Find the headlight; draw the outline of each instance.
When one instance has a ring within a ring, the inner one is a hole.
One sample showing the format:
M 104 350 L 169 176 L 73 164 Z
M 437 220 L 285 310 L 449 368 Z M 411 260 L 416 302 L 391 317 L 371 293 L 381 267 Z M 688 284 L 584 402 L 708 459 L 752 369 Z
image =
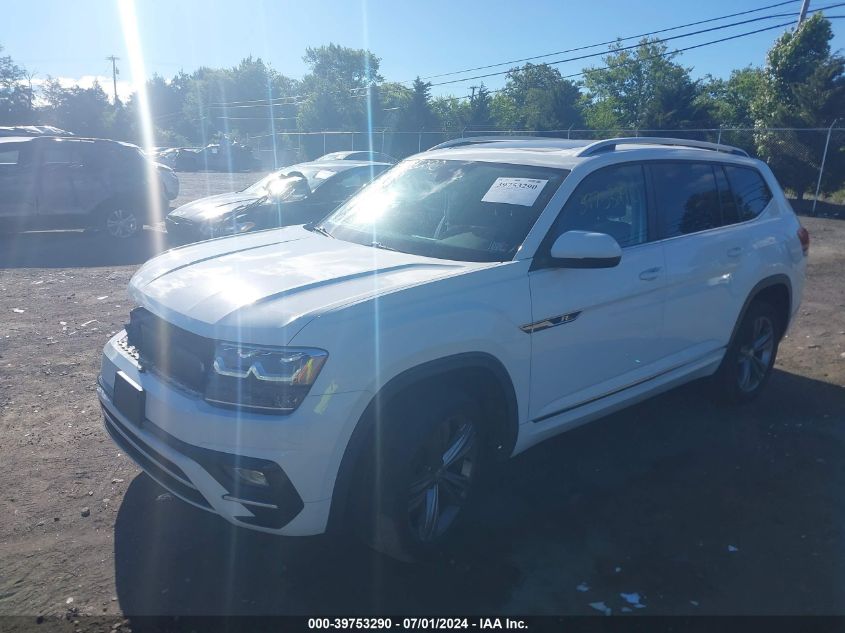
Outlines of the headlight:
M 277 348 L 229 343 L 217 343 L 214 360 L 206 387 L 205 398 L 210 404 L 235 407 L 270 414 L 286 413 L 295 410 L 305 398 L 328 357 L 327 351 L 310 348 Z
M 211 236 L 221 236 L 238 234 L 250 231 L 257 226 L 255 222 L 248 220 L 247 214 L 242 214 L 233 218 L 231 217 L 225 219 L 216 224 L 209 224 L 205 230 Z

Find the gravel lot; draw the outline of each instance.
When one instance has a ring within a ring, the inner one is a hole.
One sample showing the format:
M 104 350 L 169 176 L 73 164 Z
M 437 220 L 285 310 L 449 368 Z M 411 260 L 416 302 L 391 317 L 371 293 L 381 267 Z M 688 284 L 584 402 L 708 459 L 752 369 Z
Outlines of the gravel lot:
M 590 603 L 604 602 L 615 614 L 631 608 L 619 594 L 638 592 L 646 614 L 845 614 L 845 300 L 845 213 L 838 218 L 803 218 L 812 236 L 809 279 L 800 316 L 782 345 L 777 368 L 764 399 L 743 409 L 724 409 L 712 404 L 699 385 L 689 385 L 550 441 L 510 462 L 496 475 L 473 520 L 477 535 L 443 560 L 416 567 L 396 563 L 355 544 L 329 538 L 281 539 L 241 530 L 170 497 L 117 450 L 103 430 L 94 387 L 102 344 L 123 324 L 130 308 L 125 288 L 136 267 L 160 248 L 162 233 L 151 231 L 129 247 L 115 248 L 96 235 L 74 232 L 32 233 L 0 239 L 0 553 L 0 614 L 38 615 L 219 613 L 596 614 Z M 261 175 L 181 174 L 182 202 L 211 193 L 239 189 Z

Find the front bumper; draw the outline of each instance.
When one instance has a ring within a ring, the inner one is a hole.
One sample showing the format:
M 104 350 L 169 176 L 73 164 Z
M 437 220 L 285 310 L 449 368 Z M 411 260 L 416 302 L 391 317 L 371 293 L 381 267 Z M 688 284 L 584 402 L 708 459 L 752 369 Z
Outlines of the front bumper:
M 202 491 L 176 462 L 162 454 L 161 449 L 144 440 L 129 423 L 107 405 L 108 398 L 101 386 L 100 391 L 106 430 L 118 446 L 124 450 L 143 470 L 160 484 L 184 500 L 202 509 L 215 511 L 215 507 L 208 501 L 219 495 L 223 501 L 242 505 L 251 513 L 231 517 L 236 522 L 255 527 L 277 530 L 287 525 L 304 507 L 303 501 L 282 469 L 274 462 L 195 447 L 181 441 L 145 420 L 144 428 L 164 445 L 187 460 L 191 460 L 205 471 L 198 481 L 206 483 Z M 235 474 L 235 467 L 263 472 L 269 485 L 258 487 L 240 480 Z M 210 492 L 210 488 L 216 488 L 208 478 L 208 474 L 221 488 Z
M 143 372 L 120 344 L 122 334 L 117 334 L 104 348 L 98 392 L 104 415 L 106 429 L 121 449 L 155 480 L 175 495 L 200 508 L 216 513 L 233 524 L 261 531 L 292 536 L 318 534 L 326 530 L 336 475 L 350 434 L 358 415 L 358 402 L 366 399 L 361 392 L 309 395 L 295 413 L 280 417 L 253 414 L 214 407 L 150 372 Z M 143 388 L 146 396 L 144 417 L 139 427 L 118 411 L 113 401 L 115 375 L 120 370 Z M 259 488 L 245 484 L 233 475 L 233 468 L 261 470 L 270 486 Z
M 196 222 L 176 217 L 166 216 L 165 221 L 166 232 L 168 243 L 172 246 L 179 246 L 207 240 L 225 237 L 231 237 L 248 233 L 260 228 L 254 227 L 238 232 L 230 227 L 211 226 L 205 223 Z
M 173 200 L 178 197 L 180 190 L 180 183 L 176 174 L 169 170 L 165 171 L 163 170 L 159 170 L 160 177 L 163 191 L 168 200 Z

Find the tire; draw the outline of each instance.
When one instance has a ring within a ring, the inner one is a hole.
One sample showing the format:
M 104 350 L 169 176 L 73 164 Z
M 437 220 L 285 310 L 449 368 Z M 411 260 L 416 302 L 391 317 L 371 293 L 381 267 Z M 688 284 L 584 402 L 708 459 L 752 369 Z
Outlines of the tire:
M 403 394 L 384 412 L 381 439 L 367 454 L 353 499 L 355 531 L 374 549 L 399 560 L 413 562 L 432 557 L 451 542 L 476 492 L 487 453 L 485 437 L 481 424 L 481 406 L 472 397 L 455 388 L 432 388 Z
M 775 362 L 779 343 L 783 332 L 783 327 L 777 311 L 770 305 L 762 301 L 754 301 L 749 307 L 743 318 L 719 368 L 713 378 L 717 396 L 726 403 L 739 404 L 749 402 L 758 397 L 768 381 Z
M 142 232 L 144 221 L 137 212 L 129 207 L 118 206 L 113 208 L 105 210 L 101 215 L 100 227 L 110 239 L 123 240 L 138 236 Z

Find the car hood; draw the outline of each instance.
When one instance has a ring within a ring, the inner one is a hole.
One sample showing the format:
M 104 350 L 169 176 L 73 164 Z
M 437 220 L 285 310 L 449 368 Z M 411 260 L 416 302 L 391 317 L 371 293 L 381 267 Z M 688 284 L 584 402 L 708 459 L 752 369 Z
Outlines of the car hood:
M 285 344 L 309 321 L 324 312 L 369 299 L 376 295 L 491 265 L 448 261 L 383 250 L 326 237 L 299 227 L 278 229 L 212 240 L 172 250 L 149 261 L 135 275 L 130 283 L 130 294 L 135 302 L 173 324 L 203 336 L 224 340 L 241 340 L 262 344 Z
M 242 192 L 235 192 L 215 195 L 196 200 L 179 207 L 169 214 L 171 217 L 198 222 L 216 221 L 232 212 L 246 209 L 261 203 L 265 196 Z

